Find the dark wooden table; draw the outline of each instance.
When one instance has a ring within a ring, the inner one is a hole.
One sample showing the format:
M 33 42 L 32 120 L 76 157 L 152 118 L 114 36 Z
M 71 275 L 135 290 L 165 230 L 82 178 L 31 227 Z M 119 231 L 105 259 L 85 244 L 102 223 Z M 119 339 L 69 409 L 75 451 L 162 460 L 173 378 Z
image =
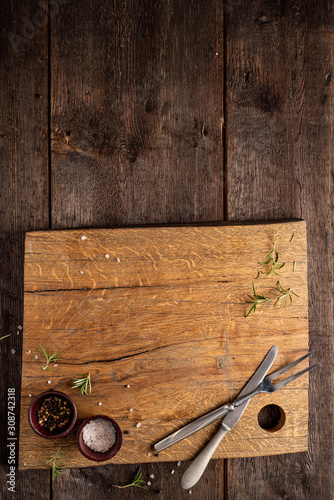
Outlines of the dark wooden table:
M 0 335 L 12 334 L 1 342 L 1 498 L 74 500 L 121 498 L 188 499 L 190 494 L 181 490 L 169 463 L 142 466 L 144 478 L 155 473 L 150 492 L 133 488 L 118 490 L 111 485 L 129 483 L 138 465 L 69 470 L 52 484 L 49 471 L 16 471 L 16 494 L 7 490 L 7 388 L 14 388 L 19 402 L 22 334 L 17 328 L 23 318 L 23 233 L 28 230 L 226 221 L 306 219 L 308 227 L 310 349 L 315 349 L 322 364 L 310 374 L 309 452 L 270 457 L 212 461 L 200 483 L 192 490 L 192 499 L 333 499 L 333 253 L 332 211 L 333 151 L 333 5 L 325 0 L 282 1 L 260 0 L 229 0 L 225 2 L 197 0 L 138 1 L 130 0 L 51 0 L 3 0 L 0 7 L 1 31 L 0 210 L 1 264 L 0 287 L 1 298 Z

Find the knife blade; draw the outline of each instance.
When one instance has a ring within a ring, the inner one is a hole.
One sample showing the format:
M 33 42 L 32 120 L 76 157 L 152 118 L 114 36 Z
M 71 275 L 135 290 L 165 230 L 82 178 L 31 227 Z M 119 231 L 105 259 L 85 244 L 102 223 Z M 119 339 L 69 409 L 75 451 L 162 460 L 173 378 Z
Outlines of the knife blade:
M 276 357 L 278 350 L 277 346 L 273 346 L 270 350 L 257 370 L 248 382 L 244 387 L 238 396 L 239 398 L 250 393 L 254 391 L 262 381 L 271 367 Z M 239 420 L 244 412 L 251 398 L 243 403 L 227 414 L 223 420 L 222 424 L 229 430 L 233 428 Z
M 226 415 L 218 431 L 208 444 L 195 459 L 186 470 L 182 477 L 181 483 L 182 489 L 188 489 L 192 487 L 198 482 L 217 447 L 225 435 L 237 424 L 245 410 L 250 400 L 248 399 Z M 239 398 L 250 393 L 255 390 L 262 381 L 276 357 L 278 349 L 277 346 L 273 346 L 269 351 L 262 363 L 240 393 Z
M 225 417 L 224 422 L 229 415 L 235 415 L 229 418 L 233 420 L 227 420 L 227 425 L 230 423 L 233 427 L 241 417 L 248 404 L 249 400 L 248 400 L 231 411 L 227 409 L 229 405 L 224 405 L 202 416 L 178 430 L 171 434 L 154 445 L 154 447 L 158 453 L 201 429 L 216 420 L 220 418 L 228 412 L 230 413 Z M 273 345 L 256 371 L 240 393 L 238 397 L 244 396 L 256 389 L 266 375 L 276 357 L 278 350 L 277 346 Z

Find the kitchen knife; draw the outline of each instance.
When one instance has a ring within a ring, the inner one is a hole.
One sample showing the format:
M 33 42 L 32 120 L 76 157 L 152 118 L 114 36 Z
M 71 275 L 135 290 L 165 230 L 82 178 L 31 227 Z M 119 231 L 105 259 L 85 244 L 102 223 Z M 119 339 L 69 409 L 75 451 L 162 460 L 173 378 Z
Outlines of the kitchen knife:
M 200 478 L 213 454 L 224 436 L 238 423 L 250 400 L 250 398 L 227 414 L 222 423 L 220 428 L 213 438 L 203 450 L 195 459 L 187 469 L 182 477 L 181 484 L 182 488 L 188 489 L 195 485 Z M 273 346 L 270 350 L 260 366 L 238 396 L 240 397 L 248 394 L 256 389 L 266 375 L 276 357 L 278 349 L 277 346 Z
M 185 438 L 194 433 L 218 419 L 230 411 L 229 405 L 224 405 L 202 416 L 166 437 L 154 445 L 157 452 L 161 452 L 161 451 Z M 269 351 L 259 367 L 243 389 L 238 397 L 245 395 L 256 389 L 266 375 L 276 357 L 278 350 L 277 346 L 273 346 Z M 237 417 L 239 414 L 238 421 L 247 405 L 248 401 L 233 410 L 233 414 Z

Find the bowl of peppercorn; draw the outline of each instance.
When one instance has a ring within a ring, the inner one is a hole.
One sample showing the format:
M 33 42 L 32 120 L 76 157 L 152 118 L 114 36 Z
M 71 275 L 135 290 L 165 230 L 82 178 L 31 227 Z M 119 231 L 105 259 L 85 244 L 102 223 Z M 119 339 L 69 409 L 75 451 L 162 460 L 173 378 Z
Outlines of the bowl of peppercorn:
M 72 400 L 64 393 L 57 391 L 48 391 L 38 395 L 32 402 L 30 405 L 28 413 L 28 419 L 31 427 L 38 435 L 45 438 L 52 439 L 63 437 L 69 434 L 75 425 L 77 418 L 77 410 Z

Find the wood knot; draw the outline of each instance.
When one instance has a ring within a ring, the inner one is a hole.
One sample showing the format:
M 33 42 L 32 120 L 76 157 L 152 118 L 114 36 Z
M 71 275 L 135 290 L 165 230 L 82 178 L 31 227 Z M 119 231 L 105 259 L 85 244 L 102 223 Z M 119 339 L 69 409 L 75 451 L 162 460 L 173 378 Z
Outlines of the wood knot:
M 259 25 L 268 24 L 271 22 L 271 19 L 264 15 L 263 15 L 256 20 Z
M 145 111 L 148 113 L 152 113 L 156 111 L 158 106 L 157 107 L 157 103 L 155 99 L 148 98 L 145 102 Z

